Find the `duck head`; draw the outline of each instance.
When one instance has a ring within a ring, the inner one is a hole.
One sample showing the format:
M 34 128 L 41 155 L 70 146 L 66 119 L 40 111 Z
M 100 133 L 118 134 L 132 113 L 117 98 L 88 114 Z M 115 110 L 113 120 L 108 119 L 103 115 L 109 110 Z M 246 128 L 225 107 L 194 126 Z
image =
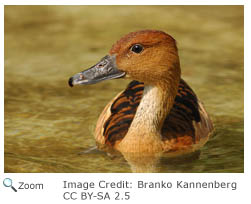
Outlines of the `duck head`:
M 123 37 L 113 45 L 108 55 L 103 58 L 95 65 L 88 69 L 78 73 L 69 79 L 69 85 L 71 86 L 79 84 L 94 84 L 104 80 L 120 78 L 128 78 L 142 82 L 146 84 L 155 85 L 163 81 L 167 81 L 173 78 L 177 79 L 179 82 L 180 74 L 180 69 L 178 53 L 175 40 L 169 35 L 161 31 L 151 30 L 144 30 L 142 31 L 134 32 L 130 33 Z

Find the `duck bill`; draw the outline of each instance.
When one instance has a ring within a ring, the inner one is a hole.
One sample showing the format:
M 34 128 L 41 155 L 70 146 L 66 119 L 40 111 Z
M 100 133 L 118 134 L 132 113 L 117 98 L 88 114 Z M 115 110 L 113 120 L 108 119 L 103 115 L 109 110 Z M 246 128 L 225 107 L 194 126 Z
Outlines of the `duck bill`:
M 95 65 L 90 68 L 79 73 L 78 73 L 70 78 L 68 82 L 71 87 L 75 85 L 86 84 L 93 84 L 106 80 L 120 78 L 125 76 L 125 72 L 119 70 L 116 65 L 116 56 L 114 55 L 110 56 L 108 55 L 103 58 Z

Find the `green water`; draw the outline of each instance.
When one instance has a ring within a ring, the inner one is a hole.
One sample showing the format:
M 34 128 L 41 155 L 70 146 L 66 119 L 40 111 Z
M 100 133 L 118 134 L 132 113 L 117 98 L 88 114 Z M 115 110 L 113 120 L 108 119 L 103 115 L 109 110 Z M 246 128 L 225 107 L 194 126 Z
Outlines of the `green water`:
M 89 67 L 105 56 L 114 42 L 129 32 L 148 28 L 162 30 L 169 33 L 177 40 L 181 62 L 182 76 L 190 85 L 204 103 L 213 120 L 216 129 L 214 135 L 195 157 L 171 160 L 163 158 L 157 163 L 152 171 L 163 172 L 244 172 L 244 166 L 244 84 L 243 53 L 244 49 L 243 28 L 243 6 L 88 6 L 5 6 L 5 109 L 5 150 L 5 172 L 130 172 L 135 171 L 132 163 L 126 161 L 123 156 L 116 156 L 97 151 L 79 154 L 95 146 L 93 134 L 97 118 L 110 99 L 123 90 L 129 81 L 123 80 L 106 81 L 96 85 L 69 87 L 67 81 L 70 76 Z

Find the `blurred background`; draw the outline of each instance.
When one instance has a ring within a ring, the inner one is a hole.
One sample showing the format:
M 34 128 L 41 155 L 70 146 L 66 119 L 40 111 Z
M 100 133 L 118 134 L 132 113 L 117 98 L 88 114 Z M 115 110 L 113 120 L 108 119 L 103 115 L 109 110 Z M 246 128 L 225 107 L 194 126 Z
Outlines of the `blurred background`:
M 182 76 L 193 89 L 197 95 L 204 103 L 206 108 L 214 122 L 216 130 L 214 135 L 202 149 L 198 159 L 181 162 L 163 162 L 157 165 L 158 172 L 244 172 L 244 157 L 243 153 L 244 145 L 243 118 L 244 106 L 244 70 L 243 65 L 244 53 L 244 41 L 243 6 L 5 6 L 5 67 L 4 71 L 5 107 L 5 172 L 131 172 L 131 166 L 121 157 L 110 157 L 106 154 L 101 152 L 94 152 L 78 154 L 95 146 L 93 132 L 99 115 L 105 106 L 116 94 L 124 89 L 129 82 L 125 80 L 113 80 L 90 86 L 78 86 L 70 88 L 67 82 L 72 75 L 91 66 L 108 53 L 112 45 L 121 37 L 129 32 L 145 29 L 157 29 L 167 32 L 177 40 L 181 62 Z

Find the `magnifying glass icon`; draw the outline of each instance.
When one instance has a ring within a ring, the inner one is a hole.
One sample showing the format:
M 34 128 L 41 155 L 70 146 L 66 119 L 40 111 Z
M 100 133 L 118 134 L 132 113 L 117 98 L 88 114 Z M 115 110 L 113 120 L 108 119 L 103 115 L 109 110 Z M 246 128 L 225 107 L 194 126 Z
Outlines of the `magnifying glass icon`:
M 12 179 L 8 178 L 5 178 L 3 181 L 3 185 L 6 187 L 10 187 L 16 192 L 17 192 L 16 188 L 13 187 L 12 183 Z

